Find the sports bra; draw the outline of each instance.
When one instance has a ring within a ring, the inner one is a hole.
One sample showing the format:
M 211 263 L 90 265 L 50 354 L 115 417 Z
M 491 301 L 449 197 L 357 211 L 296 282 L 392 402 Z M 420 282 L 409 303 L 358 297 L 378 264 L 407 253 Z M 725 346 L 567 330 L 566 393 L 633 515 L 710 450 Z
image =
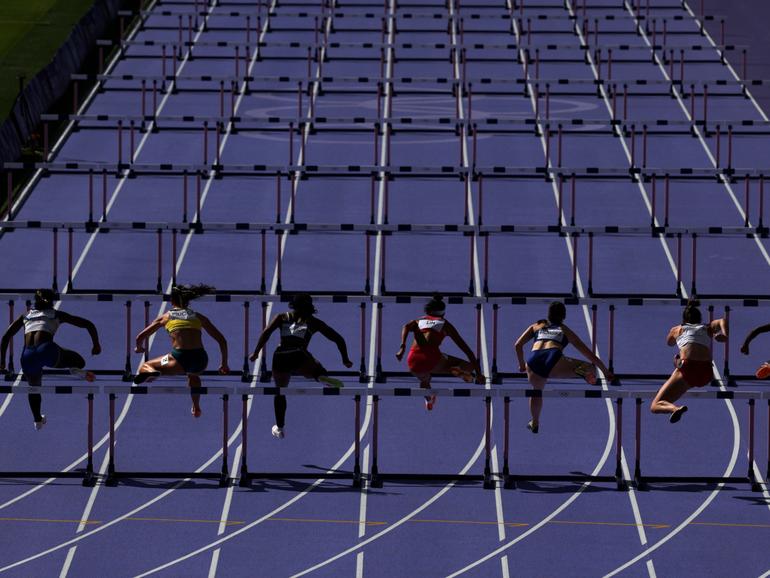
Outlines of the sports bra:
M 537 330 L 535 336 L 535 341 L 553 341 L 565 347 L 568 343 L 568 339 L 560 324 L 549 324 Z
M 40 310 L 34 309 L 30 309 L 24 317 L 24 323 L 25 335 L 31 333 L 38 331 L 43 331 L 49 333 L 54 336 L 60 325 L 60 321 L 57 315 L 57 311 L 53 309 Z
M 174 308 L 169 311 L 169 316 L 165 326 L 168 333 L 172 333 L 176 331 L 184 329 L 201 330 L 202 325 L 200 320 L 195 312 L 189 308 L 181 309 Z
M 438 343 L 432 343 L 431 346 L 438 347 L 441 343 L 446 335 L 445 328 L 446 320 L 442 317 L 426 315 L 417 319 L 418 329 L 424 333 L 429 331 L 438 334 L 439 338 Z M 413 344 L 413 349 L 418 347 L 416 340 Z
M 683 324 L 681 327 L 681 332 L 676 339 L 677 346 L 681 349 L 685 346 L 693 343 L 701 345 L 705 347 L 710 347 L 711 343 L 711 339 L 709 334 L 707 325 L 699 324 Z
M 285 338 L 293 340 L 298 340 L 304 342 L 305 347 L 310 342 L 313 332 L 307 320 L 302 321 L 294 319 L 292 315 L 287 313 L 282 316 L 280 328 L 280 333 L 282 341 Z

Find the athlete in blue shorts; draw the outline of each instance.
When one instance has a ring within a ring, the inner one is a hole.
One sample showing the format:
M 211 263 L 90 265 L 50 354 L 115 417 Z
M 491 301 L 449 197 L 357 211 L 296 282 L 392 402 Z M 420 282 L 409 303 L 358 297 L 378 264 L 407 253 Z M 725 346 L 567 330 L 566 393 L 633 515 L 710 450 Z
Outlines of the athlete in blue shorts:
M 24 326 L 24 348 L 21 355 L 21 366 L 29 386 L 41 386 L 43 367 L 68 368 L 71 373 L 92 382 L 95 377 L 91 371 L 84 371 L 85 361 L 82 356 L 73 351 L 62 348 L 54 342 L 54 336 L 61 323 L 67 323 L 87 330 L 92 340 L 92 355 L 98 355 L 101 351 L 97 330 L 91 321 L 54 309 L 55 293 L 49 289 L 40 289 L 35 292 L 33 307 L 14 321 L 7 329 L 0 342 L 0 371 L 5 371 L 6 354 L 11 338 Z M 35 429 L 40 431 L 47 421 L 46 416 L 41 413 L 41 394 L 28 394 L 29 405 L 33 415 Z
M 537 390 L 543 390 L 549 377 L 566 378 L 578 376 L 583 378 L 590 384 L 596 384 L 595 366 L 589 363 L 564 356 L 562 351 L 570 342 L 603 373 L 608 380 L 614 379 L 613 375 L 603 363 L 563 321 L 566 316 L 566 306 L 560 302 L 554 302 L 549 305 L 547 319 L 540 320 L 528 327 L 516 342 L 515 348 L 519 364 L 519 371 L 527 373 L 530 384 Z M 539 418 L 542 408 L 542 397 L 531 397 L 530 402 L 531 421 L 526 425 L 533 433 L 537 433 L 539 428 Z M 523 345 L 534 338 L 533 347 L 525 362 Z

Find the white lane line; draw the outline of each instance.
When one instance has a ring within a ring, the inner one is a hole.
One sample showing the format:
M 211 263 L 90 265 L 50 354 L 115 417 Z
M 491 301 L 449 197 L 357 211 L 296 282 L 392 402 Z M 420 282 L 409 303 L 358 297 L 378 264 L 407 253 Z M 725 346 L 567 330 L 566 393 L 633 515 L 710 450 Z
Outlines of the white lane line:
M 29 490 L 1 504 L 0 511 L 43 489 L 58 478 L 48 478 Z M 14 213 L 37 184 L 43 171 L 39 169 L 24 189 L 14 204 Z M 69 136 L 75 123 L 71 120 L 55 144 L 50 154 L 52 158 Z M 99 87 L 97 83 L 92 89 L 78 110 L 78 114 L 82 114 L 92 103 L 93 98 L 97 93 Z M 87 454 L 83 454 L 60 471 L 65 472 L 70 471 L 80 464 L 87 458 Z M 107 74 L 112 70 L 120 59 L 120 52 L 116 52 L 112 57 L 107 66 L 106 70 Z M 15 394 L 8 394 L 0 407 L 0 417 L 4 414 L 12 399 Z M 105 434 L 94 446 L 94 451 L 99 449 L 108 441 L 108 434 Z M 82 262 L 90 248 L 91 244 L 87 244 L 79 257 L 78 263 Z M 128 36 L 128 40 L 132 39 L 139 30 L 138 24 L 131 31 Z M 21 381 L 21 373 L 12 385 L 17 386 Z M 166 100 L 164 97 L 158 110 L 160 111 L 164 105 Z M 158 0 L 154 0 L 149 9 L 153 8 Z M 72 278 L 76 277 L 78 271 L 73 271 Z M 123 421 L 117 420 L 116 427 Z M 68 290 L 65 285 L 64 294 Z M 140 147 L 144 145 L 142 140 Z
M 362 490 L 360 496 L 360 511 L 358 536 L 359 540 L 365 536 L 366 524 L 367 499 L 368 495 L 368 480 L 364 480 Z M 356 570 L 355 574 L 356 578 L 363 578 L 364 556 L 364 550 L 357 552 L 356 561 Z M 362 467 L 364 472 L 368 471 L 369 465 L 369 454 L 370 448 L 368 443 L 364 449 Z
M 384 530 L 372 536 L 366 540 L 301 572 L 295 574 L 292 578 L 304 575 L 319 569 L 386 535 L 397 527 L 405 523 L 436 501 L 453 487 L 455 483 L 451 482 L 422 505 Z M 602 455 L 591 475 L 595 475 L 600 472 L 609 457 L 614 437 L 614 414 L 609 403 L 607 405 L 609 417 L 609 431 L 607 441 Z M 590 483 L 585 483 L 559 508 L 530 530 L 515 540 L 516 543 L 528 536 L 534 531 L 545 525 L 549 521 L 575 500 Z M 481 453 L 484 442 L 483 437 L 474 457 L 459 474 L 465 474 Z M 501 572 L 503 576 L 508 575 L 508 558 L 504 555 L 501 559 Z M 585 306 L 584 312 L 590 333 L 591 322 Z M 485 561 L 503 551 L 505 547 L 482 560 Z M 579 292 L 584 295 L 581 281 L 578 277 Z M 571 258 L 575 258 L 568 242 L 567 246 Z M 482 339 L 482 349 L 486 342 Z M 499 519 L 503 519 L 501 510 Z M 478 259 L 476 259 L 476 266 L 478 269 Z M 478 561 L 474 566 L 482 562 Z
M 747 87 L 745 87 L 745 92 L 764 121 L 768 121 L 770 120 Z M 704 35 L 718 53 L 721 52 L 713 38 L 706 28 L 704 23 L 702 30 Z M 737 81 L 741 82 L 741 78 L 733 68 L 726 56 L 724 59 L 724 65 L 730 72 Z M 689 5 L 688 0 L 682 0 L 682 4 L 685 10 L 688 12 L 695 22 L 699 22 L 699 19 Z M 744 82 L 747 79 L 743 79 Z
M 177 489 L 185 485 L 192 478 L 186 478 L 152 499 L 136 507 L 130 511 L 95 528 L 59 544 L 51 547 L 13 563 L 0 567 L 0 573 L 3 573 L 43 557 L 54 552 L 58 551 L 80 542 L 117 524 L 133 516 L 160 501 Z M 222 451 L 221 449 L 198 468 L 195 473 L 202 472 L 221 457 Z M 238 430 L 232 434 L 228 440 L 228 446 L 233 444 L 239 434 Z M 342 461 L 353 451 L 351 449 Z
M 76 529 L 76 534 L 81 534 L 87 529 L 84 521 L 89 519 L 102 484 L 98 484 L 92 488 L 85 508 L 80 518 L 81 522 Z M 180 270 L 188 252 L 193 236 L 188 234 L 175 264 L 171 279 L 166 288 L 166 293 L 170 292 L 172 287 L 174 274 Z M 74 544 L 69 550 L 59 577 L 66 578 L 78 546 Z M 206 24 L 216 7 L 216 3 L 210 7 L 201 24 L 193 40 L 193 44 L 199 40 L 206 28 Z M 202 194 L 200 206 L 200 211 L 205 204 L 213 181 L 214 173 L 212 169 Z M 99 469 L 99 475 L 103 476 L 107 471 L 109 460 L 109 453 L 106 453 Z M 250 74 L 258 56 L 259 47 L 255 47 L 247 73 Z M 224 136 L 220 144 L 219 153 L 222 154 L 231 134 L 229 130 Z M 192 44 L 186 53 L 179 69 L 179 73 L 188 60 L 193 48 Z M 242 88 L 234 107 L 235 111 L 239 109 L 245 93 Z M 132 401 L 130 396 L 124 405 L 121 417 L 125 417 Z M 162 302 L 156 315 L 161 315 L 167 307 L 167 302 Z M 149 129 L 141 142 L 137 154 L 151 133 Z M 124 181 L 120 182 L 113 195 L 114 201 Z M 149 338 L 148 347 L 152 347 L 157 333 Z M 169 90 L 161 103 L 161 108 L 171 94 L 170 86 Z M 77 263 L 75 271 L 79 270 L 85 253 Z M 96 238 L 96 234 L 92 234 L 89 244 Z M 196 213 L 195 217 L 200 220 L 200 214 Z M 112 200 L 108 208 L 108 212 L 112 205 Z M 265 22 L 264 29 L 268 28 Z M 117 427 L 123 421 L 119 421 Z
M 235 487 L 231 485 L 227 489 L 221 513 L 217 536 L 223 536 L 227 530 L 227 523 L 230 514 Z M 298 191 L 300 180 L 298 171 L 296 177 L 293 181 L 294 193 L 290 198 L 286 208 L 284 223 L 289 224 L 294 210 L 293 201 Z M 221 548 L 217 548 L 212 553 L 209 569 L 209 578 L 214 578 L 217 573 L 219 561 L 221 557 Z M 255 361 L 252 380 L 250 387 L 255 387 L 259 378 L 259 370 L 262 358 L 265 354 L 264 349 Z M 232 465 L 232 477 L 236 478 L 243 448 L 240 444 L 236 451 L 236 457 Z M 275 295 L 278 287 L 278 270 L 277 263 L 274 268 L 270 291 L 270 294 Z M 284 235 L 280 242 L 280 252 L 276 259 L 282 260 L 285 252 L 288 235 Z M 250 418 L 254 397 L 247 399 L 246 419 Z M 271 319 L 274 302 L 269 302 L 266 311 L 266 318 Z M 261 42 L 269 28 L 269 17 L 265 22 L 260 37 Z M 297 165 L 304 163 L 303 152 L 306 147 L 302 146 L 298 154 Z M 301 136 L 306 146 L 310 133 L 307 125 Z M 318 84 L 316 83 L 310 98 L 315 101 L 318 95 Z M 321 68 L 317 67 L 315 73 L 316 78 L 319 78 Z M 312 105 L 308 107 L 307 118 L 310 118 L 310 112 L 314 109 Z M 323 60 L 326 48 L 324 47 L 321 52 L 320 59 Z M 271 11 L 277 6 L 277 0 L 273 0 Z M 242 430 L 244 420 L 241 420 L 238 427 Z M 327 31 L 331 26 L 331 19 L 328 20 Z
M 480 269 L 480 261 L 478 249 L 479 228 L 475 214 L 473 199 L 472 181 L 469 177 L 466 181 L 466 205 L 468 209 L 469 223 L 474 226 L 473 261 L 474 283 L 475 295 L 483 298 L 483 282 Z M 457 24 L 454 0 L 449 0 L 449 15 L 451 19 L 451 44 L 455 48 L 453 68 L 455 80 L 463 80 L 457 86 L 457 100 L 459 117 L 462 121 L 466 118 L 462 96 L 464 78 L 461 79 L 460 52 L 457 43 Z M 491 389 L 491 384 L 489 356 L 487 345 L 487 328 L 485 311 L 482 305 L 480 312 L 480 328 L 481 362 L 484 374 L 487 378 L 484 389 Z M 495 482 L 494 493 L 495 509 L 497 524 L 498 540 L 502 542 L 507 539 L 501 485 Z M 467 125 L 461 125 L 462 151 L 463 168 L 470 169 Z M 493 444 L 491 455 L 491 471 L 500 472 L 497 448 L 497 444 Z M 505 576 L 509 574 L 507 557 L 501 557 L 501 575 Z M 490 410 L 490 436 L 494 422 L 494 406 Z

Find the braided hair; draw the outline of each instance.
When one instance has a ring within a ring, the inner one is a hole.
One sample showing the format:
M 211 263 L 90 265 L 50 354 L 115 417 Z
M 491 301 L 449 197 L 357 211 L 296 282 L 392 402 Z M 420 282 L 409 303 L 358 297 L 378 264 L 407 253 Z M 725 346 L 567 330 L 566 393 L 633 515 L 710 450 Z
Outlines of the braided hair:
M 54 302 L 56 299 L 56 293 L 50 289 L 36 289 L 34 296 L 34 308 L 37 310 L 44 310 L 53 308 Z

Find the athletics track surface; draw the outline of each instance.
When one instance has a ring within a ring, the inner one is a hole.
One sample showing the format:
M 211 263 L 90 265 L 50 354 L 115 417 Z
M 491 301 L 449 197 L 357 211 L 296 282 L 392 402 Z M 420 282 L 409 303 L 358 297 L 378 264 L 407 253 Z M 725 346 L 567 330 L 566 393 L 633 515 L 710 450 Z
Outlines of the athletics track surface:
M 125 366 L 126 300 L 131 302 L 132 333 L 163 308 L 155 284 L 168 291 L 174 255 L 178 281 L 215 283 L 232 301 L 203 300 L 197 305 L 229 336 L 231 369 L 243 362 L 245 300 L 252 348 L 263 319 L 285 306 L 259 295 L 263 259 L 268 296 L 283 292 L 305 290 L 319 296 L 319 315 L 346 336 L 352 359 L 363 359 L 366 376 L 405 370 L 394 357 L 401 323 L 420 314 L 424 294 L 435 289 L 457 297 L 446 314 L 479 354 L 489 376 L 494 352 L 500 374 L 516 372 L 512 343 L 526 325 L 541 317 L 550 296 L 577 296 L 566 321 L 589 343 L 595 326 L 597 352 L 609 357 L 609 304 L 614 305 L 614 366 L 621 375 L 669 373 L 672 364 L 664 334 L 678 321 L 677 263 L 682 297 L 692 294 L 693 231 L 697 232 L 697 293 L 720 314 L 731 305 L 731 374 L 750 374 L 763 355 L 757 340 L 750 360 L 737 356 L 737 344 L 749 327 L 766 322 L 764 309 L 744 305 L 770 277 L 766 239 L 709 231 L 708 227 L 744 227 L 742 175 L 751 170 L 749 227 L 761 226 L 759 192 L 766 116 L 747 97 L 690 10 L 678 2 L 654 0 L 649 8 L 611 0 L 553 2 L 432 4 L 339 2 L 333 8 L 281 2 L 259 8 L 253 3 L 157 2 L 95 96 L 50 160 L 49 173 L 28 191 L 12 219 L 44 225 L 3 233 L 0 263 L 9 274 L 2 285 L 19 312 L 27 289 L 52 284 L 52 238 L 58 239 L 56 281 L 66 293 L 62 308 L 96 322 L 105 351 L 88 366 L 111 371 Z M 86 489 L 77 480 L 7 481 L 0 486 L 0 521 L 6 529 L 0 574 L 75 576 L 282 576 L 309 572 L 321 576 L 434 576 L 461 573 L 476 576 L 758 576 L 770 569 L 763 545 L 770 526 L 768 491 L 752 492 L 747 484 L 651 483 L 649 491 L 617 491 L 614 484 L 522 481 L 516 489 L 483 490 L 480 482 L 395 482 L 361 492 L 344 480 L 255 480 L 250 488 L 219 489 L 216 482 L 140 479 Z M 481 474 L 484 426 L 483 398 L 443 398 L 429 415 L 418 398 L 382 397 L 379 409 L 379 464 L 381 471 Z M 203 399 L 204 417 L 192 420 L 187 395 L 117 396 L 116 463 L 121 470 L 214 471 L 220 466 L 221 418 L 217 396 Z M 526 401 L 512 399 L 510 464 L 515 473 L 613 475 L 616 409 L 604 399 L 546 399 L 540 435 L 528 434 Z M 691 411 L 677 427 L 643 411 L 643 468 L 651 476 L 741 476 L 748 470 L 746 400 L 690 400 Z M 257 395 L 249 406 L 250 470 L 319 472 L 353 468 L 350 397 L 290 396 L 285 440 L 271 438 L 272 402 Z M 12 395 L 0 407 L 4 470 L 83 468 L 85 408 L 83 395 L 46 396 L 47 428 L 34 434 L 24 395 Z M 106 472 L 107 397 L 96 395 L 96 470 Z M 107 232 L 88 233 L 88 168 L 94 168 L 93 220 L 103 213 L 101 167 L 106 168 Z M 500 472 L 503 440 L 502 401 L 492 398 L 492 470 Z M 624 478 L 633 474 L 633 403 L 627 403 L 623 428 Z M 238 476 L 240 399 L 230 399 L 231 475 Z M 763 480 L 768 411 L 758 402 L 756 475 Z M 234 223 L 276 223 L 309 224 L 296 234 L 235 230 Z M 370 472 L 372 399 L 367 397 L 362 422 L 363 472 Z M 562 180 L 560 224 L 594 228 L 591 264 L 587 236 L 553 232 Z M 311 349 L 329 369 L 341 369 L 335 348 L 318 337 Z M 667 236 L 650 234 L 654 174 L 656 226 L 664 226 L 666 174 L 670 173 Z M 58 340 L 85 353 L 89 345 L 84 334 L 65 327 Z M 154 78 L 158 132 L 131 132 L 151 111 Z M 617 390 L 652 390 L 662 380 L 627 377 Z M 707 122 L 690 126 L 691 84 L 695 87 L 696 120 L 703 121 L 704 86 L 708 85 Z M 468 231 L 417 231 L 419 224 L 466 224 Z M 724 350 L 715 347 L 715 376 L 725 391 Z M 240 44 L 237 74 L 256 77 L 230 94 L 236 71 L 234 42 Z M 339 232 L 339 223 L 369 226 L 375 233 Z M 413 380 L 390 374 L 386 386 L 414 387 Z M 536 233 L 500 232 L 503 225 L 540 227 Z M 172 233 L 199 219 L 204 234 Z M 386 225 L 415 224 L 413 231 L 376 232 Z M 159 334 L 150 355 L 166 353 L 169 344 Z M 196 175 L 204 164 L 199 210 L 196 216 Z M 120 223 L 165 223 L 143 229 L 121 229 Z M 216 120 L 225 118 L 217 161 Z M 233 378 L 210 377 L 207 385 L 233 385 Z M 337 232 L 313 231 L 313 224 L 336 224 Z M 119 376 L 100 376 L 99 384 L 121 385 Z M 526 387 L 520 378 L 505 378 L 505 387 Z M 276 197 L 276 170 L 282 172 L 280 206 Z M 71 378 L 48 377 L 46 383 L 71 385 Z M 134 137 L 135 163 L 129 175 L 130 139 Z M 218 361 L 214 343 L 208 343 L 212 369 Z M 186 215 L 182 199 L 184 178 L 189 181 Z M 761 385 L 738 380 L 741 389 L 761 390 Z M 728 124 L 734 125 L 732 151 L 728 153 Z M 497 305 L 498 344 L 492 335 Z M 203 119 L 210 119 L 205 151 Z M 145 77 L 144 112 L 139 80 Z M 641 138 L 647 124 L 646 160 Z M 551 384 L 581 390 L 584 384 Z M 632 180 L 631 164 L 644 176 Z

